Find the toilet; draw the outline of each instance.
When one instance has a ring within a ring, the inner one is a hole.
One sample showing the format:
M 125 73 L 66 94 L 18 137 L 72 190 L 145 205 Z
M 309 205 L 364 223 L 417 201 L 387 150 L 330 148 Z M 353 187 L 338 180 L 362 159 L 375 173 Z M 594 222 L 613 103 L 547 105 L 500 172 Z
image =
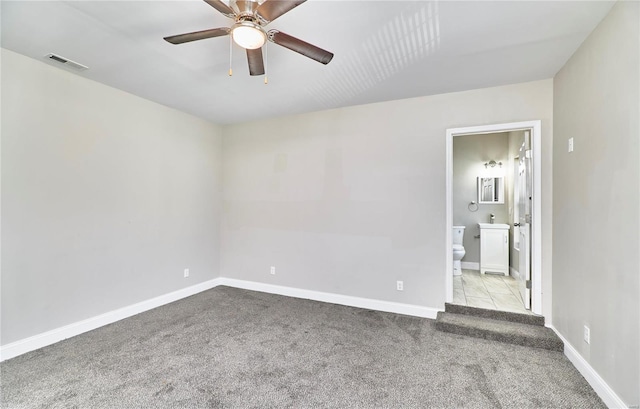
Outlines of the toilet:
M 461 260 L 465 254 L 465 250 L 463 245 L 463 241 L 465 226 L 453 226 L 453 275 L 456 276 L 462 275 Z

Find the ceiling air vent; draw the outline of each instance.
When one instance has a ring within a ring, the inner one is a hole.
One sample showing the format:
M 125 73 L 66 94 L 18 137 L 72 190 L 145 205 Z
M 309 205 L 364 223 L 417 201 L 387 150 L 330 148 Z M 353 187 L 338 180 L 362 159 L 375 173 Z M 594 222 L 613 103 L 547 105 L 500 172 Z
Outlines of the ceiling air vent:
M 86 66 L 58 55 L 50 53 L 45 56 L 45 58 L 73 69 L 77 71 L 83 71 L 89 68 Z

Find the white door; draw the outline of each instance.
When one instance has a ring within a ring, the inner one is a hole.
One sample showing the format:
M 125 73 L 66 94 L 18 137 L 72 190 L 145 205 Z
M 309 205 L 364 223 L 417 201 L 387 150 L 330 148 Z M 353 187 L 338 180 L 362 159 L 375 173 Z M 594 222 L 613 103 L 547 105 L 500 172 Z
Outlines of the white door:
M 519 156 L 518 188 L 519 192 L 519 279 L 519 287 L 525 309 L 531 309 L 531 225 L 532 182 L 531 161 L 530 136 L 530 131 L 524 131 L 524 141 L 520 149 Z

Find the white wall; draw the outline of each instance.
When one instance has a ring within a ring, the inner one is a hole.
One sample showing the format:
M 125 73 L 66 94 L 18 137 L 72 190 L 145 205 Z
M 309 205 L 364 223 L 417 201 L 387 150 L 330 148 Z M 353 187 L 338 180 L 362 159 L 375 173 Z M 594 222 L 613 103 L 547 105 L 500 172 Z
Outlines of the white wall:
M 219 213 L 221 194 L 221 134 L 218 126 L 83 78 L 79 76 L 3 49 L 2 54 L 2 210 L 2 272 L 1 283 L 2 345 L 217 277 L 219 262 Z M 190 267 L 191 278 L 183 279 L 183 270 Z
M 551 156 L 552 80 L 535 82 L 332 110 L 225 127 L 223 142 L 223 174 L 224 196 L 221 275 L 227 277 L 442 309 L 445 298 L 445 190 L 445 137 L 447 128 L 541 119 L 543 127 L 543 241 L 549 245 L 543 249 L 543 279 L 550 284 Z M 399 293 L 395 288 L 396 280 L 404 280 L 405 291 Z M 269 266 L 276 266 L 276 275 L 269 275 Z M 550 300 L 545 300 L 545 309 L 550 313 Z
M 506 176 L 506 166 L 508 155 L 508 133 L 494 133 L 487 134 L 454 136 L 453 141 L 453 190 L 452 194 L 453 216 L 453 225 L 462 225 L 466 226 L 464 238 L 465 255 L 462 262 L 480 263 L 480 240 L 474 237 L 480 234 L 477 224 L 490 222 L 490 214 L 495 214 L 495 223 L 509 223 L 507 208 L 508 193 L 505 189 L 504 197 L 505 202 L 501 204 L 479 204 L 475 212 L 469 210 L 470 201 L 478 202 L 477 176 L 487 177 Z M 486 168 L 483 164 L 491 160 L 504 163 L 502 167 Z M 506 189 L 507 183 L 506 178 L 503 187 Z
M 637 407 L 640 403 L 640 168 L 640 88 L 639 37 L 640 3 L 631 1 L 618 3 L 554 78 L 554 178 L 553 321 L 556 328 L 589 363 L 628 406 Z M 589 325 L 591 332 L 591 345 L 583 341 L 583 325 Z M 573 153 L 567 153 L 567 140 L 574 137 L 575 149 Z

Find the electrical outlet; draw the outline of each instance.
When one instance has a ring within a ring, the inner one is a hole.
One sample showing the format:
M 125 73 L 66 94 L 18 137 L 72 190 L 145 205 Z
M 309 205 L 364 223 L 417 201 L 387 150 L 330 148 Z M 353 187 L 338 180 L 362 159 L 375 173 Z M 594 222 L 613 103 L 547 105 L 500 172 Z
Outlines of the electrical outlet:
M 184 269 L 184 278 L 190 277 L 189 276 L 190 273 L 188 267 L 187 269 Z
M 403 291 L 403 281 L 397 281 L 397 290 L 399 291 Z
M 584 342 L 587 342 L 585 343 L 590 344 L 590 331 L 589 327 L 585 325 L 584 328 L 584 335 L 583 333 Z
M 274 275 L 276 274 L 275 267 L 276 266 L 271 266 L 270 270 L 270 274 Z
M 574 150 L 574 140 L 573 138 L 569 138 L 568 141 L 568 152 L 573 152 Z

